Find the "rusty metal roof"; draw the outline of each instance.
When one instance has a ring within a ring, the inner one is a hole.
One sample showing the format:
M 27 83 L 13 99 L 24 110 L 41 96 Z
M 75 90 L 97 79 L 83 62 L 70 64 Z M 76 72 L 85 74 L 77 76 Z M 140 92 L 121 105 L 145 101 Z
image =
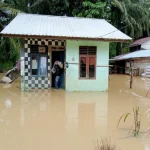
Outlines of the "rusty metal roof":
M 20 37 L 22 36 L 27 37 L 32 36 L 32 37 L 36 36 L 41 37 L 52 37 L 68 39 L 91 39 L 95 40 L 95 39 L 99 40 L 114 41 L 129 41 L 132 39 L 131 38 L 120 31 L 103 19 L 82 18 L 75 17 L 57 16 L 40 15 L 34 14 L 25 14 L 21 13 L 16 16 L 5 28 L 1 33 L 2 34 L 6 36 L 11 36 Z
M 148 41 L 150 41 L 150 37 L 146 37 L 146 38 L 139 39 L 133 42 L 130 46 L 131 47 L 137 46 L 142 44 Z

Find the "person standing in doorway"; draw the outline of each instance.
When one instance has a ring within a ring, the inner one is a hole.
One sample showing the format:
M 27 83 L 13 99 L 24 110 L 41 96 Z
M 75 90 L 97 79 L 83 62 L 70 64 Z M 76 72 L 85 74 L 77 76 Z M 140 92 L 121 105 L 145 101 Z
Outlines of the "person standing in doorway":
M 56 74 L 55 79 L 55 88 L 58 89 L 59 89 L 60 85 L 60 78 L 62 71 L 62 69 L 58 63 L 57 63 L 54 65 L 55 69 L 55 76 Z

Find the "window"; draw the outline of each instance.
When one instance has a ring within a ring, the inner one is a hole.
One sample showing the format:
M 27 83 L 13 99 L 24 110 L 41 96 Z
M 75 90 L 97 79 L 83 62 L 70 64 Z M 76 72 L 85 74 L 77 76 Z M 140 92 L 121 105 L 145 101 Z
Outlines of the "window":
M 31 57 L 32 64 L 31 67 L 32 65 L 32 70 L 31 71 L 32 75 L 38 75 L 38 61 L 39 63 L 38 58 L 38 54 L 32 54 Z
M 47 64 L 47 54 L 45 50 L 45 52 L 41 51 L 43 52 L 39 52 L 38 46 L 34 47 L 36 46 L 33 47 L 32 45 L 31 50 L 31 75 L 34 76 L 47 76 L 47 67 L 48 69 Z
M 39 72 L 40 76 L 46 76 L 47 74 L 47 56 L 43 55 L 42 55 L 40 57 L 40 64 L 39 67 L 40 65 L 40 70 L 39 71 L 41 72 Z
M 96 77 L 96 46 L 80 46 L 79 48 L 80 64 L 79 68 L 80 70 L 80 76 L 78 77 L 83 78 L 91 79 Z

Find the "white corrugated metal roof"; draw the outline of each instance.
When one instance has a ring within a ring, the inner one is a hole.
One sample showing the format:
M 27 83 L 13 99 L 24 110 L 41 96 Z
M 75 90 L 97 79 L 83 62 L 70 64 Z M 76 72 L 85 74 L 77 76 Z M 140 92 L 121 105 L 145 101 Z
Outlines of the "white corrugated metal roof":
M 10 35 L 17 36 L 21 35 L 26 36 L 37 36 L 56 37 L 79 38 L 108 40 L 123 41 L 127 41 L 131 40 L 131 38 L 120 31 L 106 21 L 102 19 L 82 18 L 75 17 L 55 16 L 42 15 L 30 14 L 23 14 L 21 13 L 16 16 L 10 23 L 1 33 L 2 34 L 10 36 Z
M 150 57 L 150 50 L 141 50 L 137 51 L 134 52 L 130 53 L 129 53 L 122 55 L 117 56 L 110 60 L 123 60 L 130 59 L 139 58 L 143 58 Z

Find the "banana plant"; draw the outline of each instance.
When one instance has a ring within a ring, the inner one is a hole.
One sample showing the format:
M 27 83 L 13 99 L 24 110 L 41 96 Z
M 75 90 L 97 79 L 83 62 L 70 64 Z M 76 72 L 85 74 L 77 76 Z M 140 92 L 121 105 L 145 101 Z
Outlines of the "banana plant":
M 133 133 L 133 134 L 135 137 L 139 135 L 141 126 L 141 116 L 148 114 L 150 111 L 150 109 L 147 110 L 144 114 L 140 114 L 140 109 L 137 105 L 134 109 L 133 107 L 133 112 L 129 112 L 125 113 L 120 117 L 118 122 L 117 127 L 117 129 L 119 125 L 122 119 L 124 120 L 122 121 L 126 122 L 127 118 L 131 115 L 133 116 L 133 123 L 130 129 L 129 128 L 129 133 L 130 133 L 132 129 Z M 150 131 L 149 129 L 147 132 L 146 130 L 146 133 Z

